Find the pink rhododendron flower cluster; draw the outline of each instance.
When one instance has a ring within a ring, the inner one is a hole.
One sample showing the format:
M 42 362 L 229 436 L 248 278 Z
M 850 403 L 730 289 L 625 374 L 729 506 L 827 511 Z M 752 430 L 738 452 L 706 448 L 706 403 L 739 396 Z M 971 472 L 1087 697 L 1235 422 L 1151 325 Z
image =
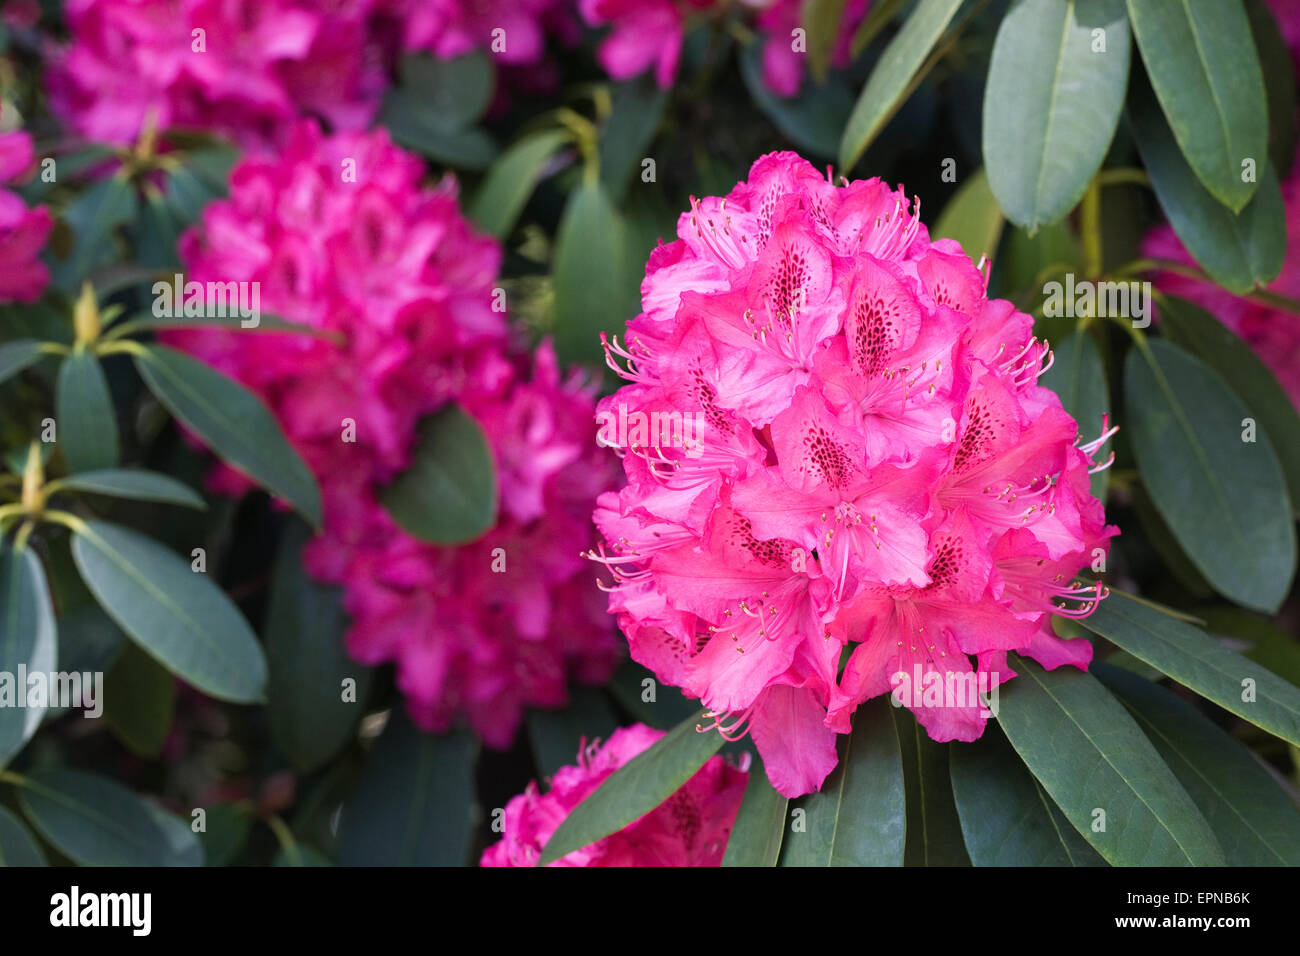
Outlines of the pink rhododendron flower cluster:
M 38 258 L 53 227 L 53 219 L 46 207 L 29 208 L 18 195 L 0 187 L 0 303 L 17 301 L 27 303 L 39 298 L 50 280 L 48 269 Z M 0 134 L 0 184 L 16 181 L 33 168 L 35 158 L 32 140 L 28 134 L 16 131 Z
M 444 60 L 488 48 L 505 66 L 535 63 L 543 57 L 547 26 L 562 26 L 560 0 L 260 0 L 69 0 L 65 10 L 72 43 L 52 50 L 49 84 L 53 109 L 79 136 L 122 145 L 134 141 L 150 121 L 163 130 L 178 127 L 213 130 L 248 148 L 275 146 L 296 117 L 313 116 L 334 130 L 351 131 L 366 128 L 374 118 L 389 80 L 387 68 L 402 51 L 427 51 Z
M 278 143 L 281 131 L 299 115 L 314 115 L 338 129 L 361 129 L 372 120 L 387 81 L 369 25 L 376 0 L 334 0 L 328 4 L 298 0 L 70 0 L 64 8 L 72 43 L 52 51 L 48 82 L 53 109 L 79 136 L 120 145 L 134 142 L 149 121 L 161 129 L 184 127 L 217 131 L 250 148 Z
M 617 866 L 720 866 L 745 790 L 747 772 L 728 763 L 722 756 L 714 756 L 663 804 L 620 831 L 554 862 L 552 866 L 612 867 Z M 604 745 L 583 746 L 576 766 L 564 766 L 552 778 L 550 790 L 542 795 L 534 781 L 523 794 L 515 797 L 505 807 L 503 839 L 483 852 L 481 866 L 535 866 L 548 840 L 572 810 L 598 788 L 615 771 L 663 737 L 665 732 L 638 724 L 616 730 Z
M 729 5 L 715 0 L 579 0 L 581 12 L 588 25 L 611 27 L 598 50 L 598 60 L 612 78 L 624 80 L 651 69 L 659 87 L 670 87 L 677 73 L 684 38 L 691 19 L 709 15 L 726 15 Z M 772 91 L 787 97 L 796 95 L 801 87 L 806 61 L 806 35 L 797 46 L 794 31 L 803 27 L 802 14 L 806 0 L 744 0 L 756 15 L 755 25 L 763 36 L 763 80 Z M 849 0 L 844 11 L 841 34 L 832 53 L 834 65 L 848 65 L 852 34 L 869 10 L 871 0 Z
M 608 543 L 597 556 L 615 576 L 610 599 L 636 660 L 706 704 L 723 733 L 751 732 L 775 788 L 790 797 L 817 789 L 836 762 L 835 741 L 861 702 L 892 690 L 900 673 L 916 686 L 906 702 L 935 740 L 973 740 L 982 733 L 987 711 L 973 693 L 952 695 L 968 680 L 985 692 L 1008 678 L 1007 652 L 1026 654 L 1048 667 L 1089 664 L 1091 644 L 1053 636 L 1051 614 L 1088 614 L 1103 591 L 1074 577 L 1110 547 L 1102 506 L 1089 492 L 1089 473 L 1100 441 L 1079 446 L 1076 425 L 1053 392 L 1035 384 L 1050 352 L 1032 334 L 1032 320 L 1005 301 L 987 299 L 985 277 L 953 240 L 932 241 L 903 194 L 874 179 L 835 186 L 794 153 L 762 157 L 727 197 L 698 200 L 678 221 L 678 239 L 653 251 L 642 286 L 643 313 L 628 324 L 626 344 L 608 343 L 610 362 L 631 382 L 598 406 L 605 441 L 623 443 L 627 487 L 603 495 L 595 518 Z M 942 681 L 942 701 L 921 693 Z
M 413 718 L 426 729 L 445 729 L 463 715 L 491 746 L 508 746 L 526 706 L 561 707 L 570 678 L 593 684 L 607 679 L 620 654 L 611 627 L 580 551 L 592 541 L 590 511 L 598 493 L 613 484 L 613 460 L 589 440 L 594 394 L 576 378 L 563 376 L 548 345 L 531 359 L 511 349 L 504 315 L 491 307 L 501 252 L 495 240 L 475 234 L 458 210 L 454 184 L 421 190 L 422 163 L 391 144 L 385 131 L 324 137 L 312 122 L 299 123 L 282 156 L 245 159 L 231 173 L 229 199 L 207 206 L 200 225 L 184 235 L 180 251 L 190 282 L 259 282 L 263 310 L 338 336 L 337 340 L 307 335 L 185 330 L 169 339 L 245 383 L 265 399 L 321 483 L 325 528 L 307 550 L 308 569 L 321 580 L 342 584 L 353 623 L 347 639 L 350 652 L 363 663 L 397 662 L 397 678 Z M 376 494 L 409 464 L 418 420 L 454 401 L 481 424 L 496 462 L 500 491 L 498 524 L 483 538 L 459 548 L 420 543 L 394 524 Z M 229 492 L 247 487 L 243 477 L 221 470 L 214 481 Z M 355 425 L 355 442 L 342 438 L 348 421 Z M 348 163 L 355 163 L 355 182 L 343 179 Z

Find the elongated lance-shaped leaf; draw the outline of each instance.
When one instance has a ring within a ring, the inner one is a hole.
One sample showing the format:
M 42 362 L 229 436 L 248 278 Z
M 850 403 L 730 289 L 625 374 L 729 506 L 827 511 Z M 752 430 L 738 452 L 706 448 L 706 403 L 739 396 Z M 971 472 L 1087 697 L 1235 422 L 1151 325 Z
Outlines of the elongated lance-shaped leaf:
M 1125 709 L 1094 677 L 1065 665 L 1048 672 L 1034 662 L 1012 654 L 1008 663 L 1018 675 L 1001 688 L 998 722 L 1023 761 L 1072 824 L 1107 861 L 1118 866 L 1223 866 L 1223 852 L 1203 815 Z
M 1042 225 L 1060 219 L 1076 205 L 1103 161 L 1121 113 L 1128 81 L 1130 45 L 1124 0 L 1024 0 L 1011 7 L 1001 23 L 991 57 L 983 111 L 983 154 L 991 188 L 1010 220 L 1032 232 Z
M 1293 744 L 1300 745 L 1300 689 L 1253 661 L 1230 650 L 1198 628 L 1133 599 L 1121 592 L 1116 591 L 1082 622 L 1085 627 L 1225 709 Z
M 149 345 L 135 353 L 135 365 L 146 385 L 168 410 L 206 442 L 218 456 L 294 507 L 317 528 L 321 522 L 320 490 L 306 464 L 289 443 L 281 427 L 264 403 L 240 384 L 203 363 L 165 346 Z
M 44 703 L 33 707 L 27 697 L 28 686 L 17 686 L 20 667 L 28 673 L 50 674 L 56 670 L 57 650 L 56 622 L 44 571 L 35 552 L 29 546 L 18 550 L 0 539 L 0 675 L 6 675 L 13 684 L 9 691 L 16 697 L 0 706 L 0 769 L 18 752 L 37 730 L 46 711 Z
M 207 504 L 199 494 L 180 482 L 164 474 L 137 469 L 106 469 L 78 473 L 58 481 L 56 488 L 60 491 L 70 491 L 177 505 L 203 510 Z
M 106 377 L 98 359 L 91 351 L 79 346 L 61 364 L 56 383 L 56 434 L 59 446 L 69 470 L 74 472 L 113 468 L 119 461 L 119 438 L 115 412 Z
M 1290 797 L 1277 785 L 1251 751 L 1181 698 L 1129 671 L 1097 663 L 1092 671 L 1121 700 L 1195 801 L 1218 836 L 1229 866 L 1300 866 L 1300 811 Z
M 743 867 L 747 866 L 770 867 L 776 865 L 780 856 L 786 826 L 789 800 L 774 789 L 768 779 L 760 759 L 756 755 L 751 765 L 742 804 L 731 832 L 722 865 L 726 867 Z
M 695 774 L 726 743 L 721 734 L 712 730 L 699 730 L 705 714 L 701 711 L 680 723 L 656 743 L 621 767 L 573 810 L 551 837 L 544 849 L 539 862 L 546 865 L 622 829 L 663 803 Z

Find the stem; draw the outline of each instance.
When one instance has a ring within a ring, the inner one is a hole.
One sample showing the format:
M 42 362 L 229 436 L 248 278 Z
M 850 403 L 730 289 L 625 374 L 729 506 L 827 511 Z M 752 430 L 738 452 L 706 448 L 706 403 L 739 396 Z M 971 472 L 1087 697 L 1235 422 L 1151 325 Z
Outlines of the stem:
M 280 846 L 289 858 L 293 866 L 302 866 L 302 857 L 295 839 L 290 829 L 282 818 L 278 815 L 270 815 L 265 821 L 274 834 Z
M 9 783 L 18 786 L 25 786 L 27 781 L 25 777 L 15 772 L 11 771 L 0 770 L 0 783 Z
M 75 534 L 84 535 L 90 531 L 87 524 L 75 515 L 64 511 L 51 509 L 44 512 L 43 518 L 47 521 L 64 526 Z
M 1121 167 L 1101 171 L 1096 175 L 1101 186 L 1132 185 L 1138 185 L 1148 187 L 1152 186 L 1149 175 L 1142 169 L 1134 167 Z
M 1101 275 L 1103 267 L 1103 243 L 1101 221 L 1101 186 L 1100 177 L 1094 177 L 1083 197 L 1080 209 L 1080 229 L 1083 246 L 1085 271 L 1090 279 L 1094 279 Z
M 137 357 L 143 357 L 148 355 L 148 349 L 140 342 L 127 339 L 104 339 L 97 343 L 95 350 L 97 355 L 102 356 L 124 353 Z

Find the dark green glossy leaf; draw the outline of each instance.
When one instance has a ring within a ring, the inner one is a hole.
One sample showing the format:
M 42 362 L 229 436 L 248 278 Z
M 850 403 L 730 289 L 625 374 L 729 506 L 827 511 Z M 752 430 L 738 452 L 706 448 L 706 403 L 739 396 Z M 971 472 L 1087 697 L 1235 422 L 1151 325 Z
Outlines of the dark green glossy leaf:
M 1269 124 L 1269 153 L 1273 166 L 1283 175 L 1290 169 L 1295 153 L 1297 135 L 1296 86 L 1291 55 L 1277 23 L 1265 0 L 1246 0 L 1245 8 L 1250 21 L 1252 34 L 1259 56 L 1267 95 Z
M 831 77 L 822 85 L 806 81 L 796 97 L 784 98 L 768 89 L 763 73 L 760 43 L 753 43 L 739 54 L 740 71 L 752 100 L 782 133 L 793 141 L 797 146 L 818 156 L 831 157 L 836 155 L 844 126 L 853 107 L 852 93 L 841 77 Z M 774 35 L 764 42 L 790 42 Z
M 41 343 L 35 340 L 26 339 L 10 342 L 0 345 L 0 382 L 4 382 L 39 361 L 42 356 Z
M 1228 649 L 1199 629 L 1119 592 L 1114 592 L 1081 622 L 1089 629 L 1209 700 L 1285 740 L 1300 745 L 1300 689 L 1256 663 Z
M 528 715 L 527 724 L 534 754 L 541 777 L 548 778 L 562 767 L 576 764 L 583 740 L 588 747 L 597 740 L 607 740 L 619 724 L 605 692 L 595 688 L 573 687 L 570 692 L 570 703 L 560 710 L 531 710 Z
M 879 697 L 860 705 L 853 717 L 853 733 L 840 736 L 838 747 L 840 760 L 819 791 L 799 799 L 798 805 L 804 812 L 805 830 L 786 834 L 781 856 L 781 866 L 901 866 L 904 861 L 906 818 L 904 775 L 898 737 L 889 697 Z
M 1123 670 L 1099 664 L 1092 669 L 1098 678 L 1121 700 L 1191 796 L 1218 837 L 1228 866 L 1300 866 L 1300 810 L 1285 792 L 1281 790 L 1249 750 L 1209 720 L 1194 707 L 1159 686 Z
M 411 466 L 380 494 L 381 501 L 395 521 L 404 529 L 421 540 L 444 545 L 459 544 L 475 540 L 491 528 L 496 518 L 498 503 L 498 485 L 493 458 L 482 429 L 476 421 L 453 403 L 421 422 Z
M 403 715 L 394 710 L 385 729 L 369 755 L 358 787 L 343 808 L 338 859 L 341 865 L 380 866 L 461 866 L 467 864 L 473 832 L 476 743 L 466 732 L 438 735 L 425 734 L 414 728 Z
M 626 227 L 604 188 L 597 181 L 584 179 L 571 193 L 558 227 L 553 265 L 556 350 L 563 361 L 583 361 L 595 365 L 601 358 L 600 332 L 620 332 L 629 317 L 619 305 L 627 299 L 623 285 L 625 270 L 624 250 Z
M 1242 161 L 1250 158 L 1261 170 L 1266 160 L 1268 124 L 1264 82 L 1248 19 L 1239 0 L 1128 0 L 1130 21 L 1150 79 L 1180 149 L 1203 186 L 1221 203 L 1240 213 L 1255 192 L 1256 183 L 1243 181 Z
M 169 411 L 207 443 L 224 460 L 294 507 L 315 526 L 321 525 L 320 492 L 308 467 L 291 445 L 280 426 L 261 399 L 230 378 L 199 361 L 168 347 L 151 345 L 135 356 L 135 366 L 148 387 Z
M 1108 865 L 1078 833 L 1024 765 L 997 724 L 990 721 L 980 739 L 972 743 L 954 742 L 949 747 L 952 787 L 966 845 L 975 866 L 1103 866 Z
M 17 793 L 24 814 L 37 830 L 64 855 L 86 866 L 176 866 L 195 865 L 196 854 L 201 865 L 202 851 L 197 839 L 181 821 L 178 828 L 160 817 L 161 812 L 115 781 L 59 766 L 31 772 Z
M 901 750 L 906 792 L 906 841 L 904 863 L 908 866 L 969 866 L 970 862 L 953 796 L 948 759 L 948 747 L 932 740 L 910 712 L 898 708 L 893 710 Z
M 685 784 L 726 742 L 718 732 L 696 730 L 704 716 L 702 711 L 683 721 L 651 747 L 623 765 L 572 811 L 550 838 L 540 859 L 541 865 L 546 865 L 618 831 L 657 807 Z
M 912 87 L 914 79 L 951 22 L 963 0 L 918 0 L 900 31 L 891 41 L 877 62 L 845 125 L 838 153 L 840 169 L 846 174 L 850 172 L 872 141 L 896 111 Z
M 760 759 L 756 755 L 751 765 L 742 804 L 731 832 L 722 865 L 726 867 L 770 867 L 776 865 L 780 856 L 787 819 L 788 800 L 771 786 Z
M 1186 300 L 1166 296 L 1161 303 L 1162 333 L 1174 342 L 1194 354 L 1221 376 L 1243 402 L 1268 436 L 1284 472 L 1293 510 L 1300 509 L 1300 418 L 1293 403 L 1272 372 L 1248 345 L 1209 312 Z
M 1125 396 L 1129 436 L 1142 478 L 1158 511 L 1194 565 L 1220 593 L 1245 606 L 1268 611 L 1276 609 L 1288 594 L 1296 562 L 1295 524 L 1277 517 L 1292 513 L 1282 472 L 1268 435 L 1259 428 L 1255 441 L 1243 441 L 1249 411 L 1216 374 L 1193 356 L 1164 341 L 1152 340 L 1148 349 L 1131 349 L 1125 365 Z
M 176 680 L 168 671 L 136 645 L 130 645 L 118 657 L 104 679 L 104 719 L 109 728 L 127 749 L 141 758 L 154 759 L 159 756 L 171 728 L 177 694 Z
M 1017 753 L 1074 827 L 1114 866 L 1223 865 L 1223 854 L 1206 820 L 1125 709 L 1094 677 L 1067 666 L 1048 672 L 1033 662 L 1011 654 L 1010 666 L 1019 675 L 1000 689 L 999 723 Z
M 647 75 L 618 86 L 614 93 L 611 114 L 602 131 L 600 142 L 600 178 L 613 202 L 620 205 L 634 173 L 641 173 L 643 159 L 649 158 L 647 152 L 656 134 L 669 98 L 667 90 L 662 89 Z
M 468 216 L 484 231 L 502 239 L 511 232 L 549 161 L 569 141 L 570 135 L 564 130 L 546 130 L 525 137 L 504 152 L 492 166 L 467 207 Z
M 93 471 L 84 471 L 58 481 L 57 491 L 69 491 L 178 505 L 202 510 L 206 508 L 206 503 L 200 495 L 182 483 L 161 473 L 135 469 L 106 469 Z
M 39 727 L 46 710 L 45 706 L 28 706 L 28 686 L 18 686 L 17 672 L 21 664 L 28 673 L 50 674 L 56 670 L 57 650 L 56 622 L 44 571 L 35 551 L 28 546 L 17 552 L 8 542 L 0 541 L 0 768 L 18 753 Z
M 1130 41 L 1123 0 L 1023 0 L 1009 9 L 999 29 L 990 61 L 983 113 L 983 155 L 991 188 L 1009 219 L 1032 232 L 1042 225 L 1062 218 L 1078 203 L 1105 156 L 1121 113 L 1128 81 Z
M 72 544 L 73 556 L 84 581 L 104 609 L 124 631 L 168 669 L 208 695 L 233 702 L 257 703 L 264 699 L 267 669 L 260 644 L 239 611 L 205 573 L 196 572 L 169 549 L 134 531 L 100 520 L 79 525 Z
M 48 864 L 39 845 L 23 824 L 21 820 L 0 805 L 0 867 L 44 867 Z
M 60 365 L 56 386 L 57 439 L 68 469 L 73 472 L 115 468 L 119 459 L 119 441 L 115 410 L 105 375 L 98 359 L 91 351 L 78 346 Z

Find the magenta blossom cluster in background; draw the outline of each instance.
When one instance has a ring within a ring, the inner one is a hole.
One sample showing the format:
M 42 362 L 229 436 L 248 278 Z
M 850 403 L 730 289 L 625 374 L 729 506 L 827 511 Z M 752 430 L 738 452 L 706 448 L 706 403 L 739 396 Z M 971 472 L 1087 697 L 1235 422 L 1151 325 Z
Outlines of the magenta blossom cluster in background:
M 554 862 L 552 866 L 720 866 L 745 790 L 747 772 L 728 763 L 722 756 L 714 756 L 663 804 L 620 831 Z M 542 794 L 535 783 L 505 806 L 503 839 L 483 852 L 481 866 L 535 866 L 548 840 L 571 811 L 618 769 L 664 736 L 664 732 L 638 724 L 616 730 L 605 745 L 582 746 L 576 766 L 564 766 L 554 775 L 548 793 Z
M 875 179 L 835 186 L 794 153 L 763 156 L 728 197 L 699 200 L 678 222 L 679 239 L 653 252 L 642 285 L 643 313 L 628 324 L 626 344 L 608 345 L 611 362 L 631 382 L 599 406 L 604 416 L 621 407 L 662 425 L 652 438 L 631 436 L 623 455 L 628 487 L 602 496 L 596 520 L 608 544 L 599 556 L 616 578 L 610 601 L 636 659 L 707 706 L 726 735 L 751 731 L 775 789 L 790 797 L 815 790 L 836 763 L 835 740 L 862 701 L 892 691 L 897 674 L 946 689 L 937 702 L 918 691 L 905 700 L 934 740 L 973 740 L 982 733 L 987 713 L 973 693 L 951 697 L 956 677 L 985 690 L 1012 676 L 1007 652 L 1027 653 L 1048 667 L 1090 662 L 1091 644 L 1053 636 L 1051 614 L 1087 614 L 1103 590 L 1074 576 L 1104 554 L 1113 533 L 1088 485 L 1097 441 L 1080 446 L 1077 426 L 1054 393 L 1035 384 L 1049 353 L 1011 302 L 986 298 L 985 277 L 951 239 L 932 242 L 904 195 Z M 703 428 L 675 442 L 671 415 L 697 417 Z M 1085 423 L 1095 438 L 1104 424 Z
M 343 585 L 353 623 L 347 642 L 354 657 L 370 665 L 393 660 L 412 717 L 426 729 L 443 730 L 464 715 L 489 745 L 508 746 L 526 706 L 556 707 L 566 703 L 568 680 L 603 683 L 619 658 L 617 643 L 581 552 L 594 537 L 589 514 L 598 493 L 612 484 L 612 460 L 590 440 L 594 393 L 574 377 L 563 376 L 548 345 L 531 357 L 511 347 L 504 313 L 492 309 L 501 251 L 493 239 L 476 235 L 459 212 L 454 184 L 422 190 L 420 161 L 391 144 L 385 131 L 325 137 L 308 121 L 289 135 L 283 156 L 246 159 L 231 172 L 229 199 L 208 206 L 198 227 L 182 237 L 181 254 L 190 281 L 259 282 L 264 310 L 340 337 L 185 331 L 170 340 L 244 382 L 265 399 L 322 484 L 325 530 L 307 549 L 308 568 L 318 579 Z M 462 547 L 438 547 L 415 540 L 396 526 L 377 499 L 377 492 L 408 465 L 418 421 L 454 401 L 483 427 L 497 466 L 501 498 L 497 524 L 484 538 Z M 223 470 L 215 482 L 230 492 L 247 487 L 242 477 Z M 351 422 L 356 441 L 343 440 Z
M 53 219 L 46 207 L 29 208 L 17 194 L 0 187 L 0 302 L 32 302 L 39 298 L 50 279 L 48 269 L 38 258 L 53 227 Z M 0 184 L 9 183 L 22 178 L 33 169 L 35 159 L 32 139 L 25 132 L 0 133 Z
M 566 21 L 560 0 L 232 0 L 69 0 L 65 7 L 71 42 L 50 47 L 49 84 L 52 108 L 80 137 L 117 144 L 132 143 L 149 122 L 164 130 L 178 127 L 210 130 L 228 136 L 245 148 L 277 147 L 297 116 L 313 116 L 335 131 L 361 130 L 373 121 L 390 78 L 388 71 L 402 52 L 427 51 L 446 60 L 478 49 L 489 50 L 505 65 L 535 64 L 543 58 L 546 30 L 561 30 Z
M 676 76 L 685 36 L 694 19 L 728 15 L 731 4 L 714 0 L 579 0 L 580 10 L 588 25 L 611 27 L 598 48 L 597 57 L 609 76 L 623 81 L 651 69 L 658 85 L 663 88 L 671 86 Z M 806 69 L 806 31 L 797 44 L 795 30 L 806 30 L 802 12 L 807 0 L 745 0 L 744 5 L 752 9 L 762 45 L 763 80 L 774 93 L 790 98 L 799 92 Z M 841 67 L 848 65 L 852 34 L 870 9 L 870 0 L 848 0 L 831 61 Z

